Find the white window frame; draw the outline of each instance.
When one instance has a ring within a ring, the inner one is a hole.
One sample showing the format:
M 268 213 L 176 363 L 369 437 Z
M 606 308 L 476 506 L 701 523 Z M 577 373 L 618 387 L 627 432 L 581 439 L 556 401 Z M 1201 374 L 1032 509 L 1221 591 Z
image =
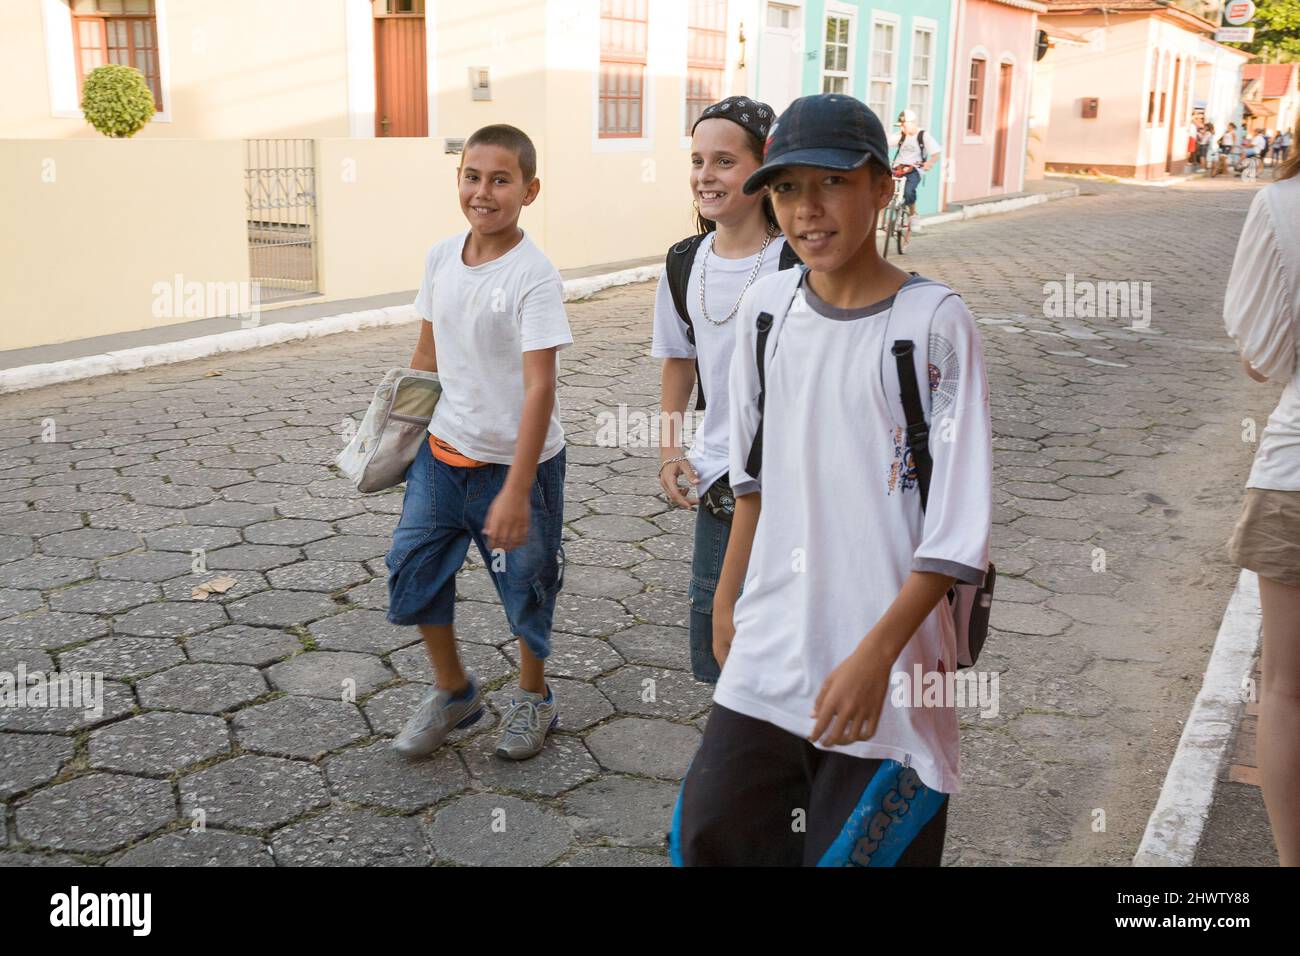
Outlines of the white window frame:
M 45 54 L 50 100 L 50 115 L 55 118 L 84 119 L 77 90 L 77 67 L 73 37 L 71 6 L 68 0 L 41 0 Z M 170 82 L 170 62 L 168 32 L 167 0 L 154 0 L 155 26 L 159 60 L 159 84 L 165 109 L 155 113 L 149 122 L 172 123 L 171 107 L 173 100 Z
M 827 3 L 823 13 L 818 41 L 820 54 L 819 81 L 818 92 L 824 90 L 827 77 L 841 77 L 840 71 L 827 71 L 826 66 L 826 25 L 831 18 L 847 20 L 849 25 L 846 69 L 843 74 L 846 86 L 845 95 L 853 95 L 855 65 L 856 65 L 855 49 L 857 42 L 857 8 L 844 3 L 832 1 Z
M 864 100 L 869 106 L 872 102 L 872 85 L 878 82 L 888 82 L 889 89 L 888 100 L 885 111 L 879 116 L 888 136 L 892 138 L 896 116 L 894 109 L 897 99 L 898 82 L 899 50 L 901 35 L 901 18 L 897 15 L 882 11 L 873 10 L 871 18 L 871 30 L 869 38 L 867 82 Z M 892 74 L 887 78 L 882 74 L 878 76 L 874 71 L 875 55 L 877 51 L 875 44 L 875 28 L 878 23 L 893 26 L 894 45 L 892 51 Z
M 964 61 L 965 69 L 962 75 L 961 118 L 962 142 L 967 145 L 981 145 L 985 142 L 984 135 L 987 128 L 989 96 L 990 64 L 994 62 L 988 50 L 982 46 L 977 46 L 969 51 Z M 970 67 L 975 60 L 982 60 L 984 64 L 984 75 L 981 89 L 980 110 L 980 134 L 970 134 L 967 129 L 966 118 L 969 93 Z
M 929 70 L 929 79 L 923 84 L 926 88 L 925 109 L 917 115 L 920 129 L 931 129 L 933 114 L 934 82 L 938 57 L 938 22 L 932 19 L 920 17 L 912 17 L 912 42 L 909 59 L 908 82 L 908 109 L 911 109 L 912 87 L 918 85 L 913 77 L 917 51 L 916 34 L 923 31 L 930 35 Z

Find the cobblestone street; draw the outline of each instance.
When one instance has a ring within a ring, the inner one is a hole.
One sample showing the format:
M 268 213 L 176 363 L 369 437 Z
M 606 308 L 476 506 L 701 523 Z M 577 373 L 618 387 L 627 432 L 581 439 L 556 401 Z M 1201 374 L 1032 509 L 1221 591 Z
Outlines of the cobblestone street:
M 569 305 L 576 345 L 561 353 L 561 401 L 568 438 L 566 573 L 549 669 L 562 718 L 540 757 L 518 765 L 493 757 L 495 715 L 458 734 L 434 759 L 403 762 L 388 747 L 432 678 L 418 631 L 387 624 L 384 556 L 402 504 L 402 489 L 364 497 L 331 470 L 345 417 L 360 418 L 383 371 L 410 358 L 417 326 L 342 335 L 0 397 L 0 671 L 61 669 L 104 673 L 104 712 L 0 707 L 0 864 L 666 864 L 662 843 L 679 781 L 699 741 L 711 694 L 689 675 L 686 629 L 692 515 L 670 509 L 657 489 L 655 449 L 598 446 L 601 413 L 657 409 L 660 367 L 648 357 L 653 283 L 639 283 Z M 963 710 L 963 784 L 949 818 L 946 863 L 1128 864 L 1136 849 L 1190 707 L 1236 575 L 1224 552 L 1255 446 L 1242 439 L 1244 418 L 1262 427 L 1277 394 L 1246 379 L 1222 325 L 1222 293 L 1252 189 L 1209 181 L 1162 189 L 1085 184 L 1082 196 L 1000 216 L 933 227 L 914 238 L 903 266 L 952 284 L 981 322 L 994 410 L 997 596 L 983 667 L 1001 672 L 998 714 Z M 457 625 L 467 663 L 489 685 L 496 714 L 508 699 L 517 653 L 487 573 L 473 565 L 460 574 Z M 1131 331 L 1129 318 L 1044 318 L 1044 283 L 1080 280 L 1151 282 L 1151 328 Z M 229 591 L 194 599 L 196 585 L 229 575 Z M 204 549 L 206 571 L 192 572 L 192 549 Z

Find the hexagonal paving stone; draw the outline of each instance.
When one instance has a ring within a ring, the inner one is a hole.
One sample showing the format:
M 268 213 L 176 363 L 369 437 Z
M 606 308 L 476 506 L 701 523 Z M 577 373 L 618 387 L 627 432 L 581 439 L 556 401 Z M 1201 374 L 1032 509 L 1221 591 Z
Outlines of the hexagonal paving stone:
M 547 681 L 554 695 L 559 715 L 558 729 L 567 732 L 577 732 L 594 725 L 614 714 L 614 707 L 601 691 L 591 684 L 575 680 L 547 676 Z M 518 689 L 516 682 L 510 682 L 489 694 L 488 699 L 497 713 L 504 714 L 509 708 L 512 696 Z
M 349 562 L 307 560 L 268 571 L 267 578 L 273 587 L 294 590 L 329 592 L 338 591 L 369 580 L 371 575 L 360 563 Z
M 621 629 L 632 626 L 636 622 L 623 606 L 611 600 L 592 598 L 561 592 L 557 600 L 554 616 L 553 628 L 558 631 L 595 637 L 605 637 Z
M 389 608 L 389 594 L 387 580 L 383 578 L 378 578 L 369 583 L 350 590 L 345 596 L 349 602 L 366 608 L 385 611 Z
M 680 785 L 619 776 L 611 776 L 585 784 L 563 797 L 564 809 L 579 837 L 584 840 L 607 839 L 620 846 L 663 848 L 669 830 Z
M 23 560 L 0 566 L 0 586 L 17 588 L 44 589 L 60 586 L 93 577 L 93 567 L 88 560 L 77 558 L 36 555 Z
M 568 859 L 557 865 L 565 867 L 665 867 L 669 866 L 669 860 L 663 853 L 653 854 L 624 848 L 608 847 L 592 847 L 581 849 Z
M 149 582 L 96 580 L 85 584 L 77 585 L 49 594 L 49 606 L 57 611 L 95 613 L 113 613 L 126 610 L 161 598 L 161 589 L 155 584 Z
M 394 752 L 389 741 L 380 741 L 365 747 L 347 750 L 326 759 L 324 766 L 333 793 L 341 799 L 358 804 L 377 806 L 408 813 L 430 806 L 468 787 L 471 780 L 456 751 L 450 747 L 444 747 L 424 759 L 407 759 Z
M 279 627 L 297 624 L 306 624 L 332 615 L 342 608 L 327 595 L 309 592 L 268 591 L 259 593 L 228 605 L 228 614 L 237 623 L 259 626 Z
M 634 545 L 591 538 L 567 541 L 564 545 L 567 565 L 590 565 L 625 569 L 630 568 L 648 559 L 650 555 Z
M 309 497 L 305 497 L 278 502 L 273 507 L 281 517 L 299 519 L 308 519 L 326 522 L 337 522 L 355 515 L 365 514 L 365 508 L 362 502 L 342 499 L 321 499 Z
M 668 561 L 657 559 L 652 559 L 635 566 L 628 573 L 648 587 L 663 591 L 673 591 L 683 594 L 688 592 L 691 577 L 689 564 L 678 561 Z
M 623 606 L 637 618 L 648 623 L 674 627 L 688 627 L 690 622 L 690 601 L 684 593 L 669 591 L 648 591 L 622 600 Z
M 208 553 L 206 559 L 208 570 L 252 570 L 263 571 L 291 564 L 302 559 L 302 552 L 295 547 L 268 545 L 242 544 L 230 547 L 217 549 Z
M 192 821 L 200 810 L 206 826 L 229 826 L 260 830 L 286 823 L 311 809 L 328 805 L 329 799 L 322 772 L 317 767 L 297 761 L 264 756 L 244 755 L 202 770 L 181 779 L 179 785 L 183 820 Z
M 140 681 L 136 687 L 142 706 L 148 708 L 183 711 L 194 713 L 219 714 L 236 708 L 267 693 L 269 688 L 260 671 L 249 666 L 215 663 L 195 663 L 179 665 Z
M 192 569 L 190 555 L 171 552 L 147 552 L 104 560 L 99 562 L 99 576 L 107 580 L 142 581 L 158 582 L 189 575 Z
M 207 525 L 240 528 L 273 518 L 276 511 L 270 506 L 229 501 L 218 501 L 210 504 L 188 509 L 183 512 L 185 521 L 190 525 Z
M 148 533 L 144 536 L 146 545 L 153 551 L 183 552 L 188 553 L 194 549 L 202 549 L 208 552 L 237 544 L 240 540 L 239 530 L 231 527 L 180 525 Z
M 352 610 L 312 624 L 309 630 L 319 648 L 334 650 L 346 650 L 377 654 L 386 654 L 421 640 L 418 629 L 389 624 L 383 612 L 372 610 Z
M 392 542 L 390 537 L 352 535 L 334 535 L 334 536 L 305 545 L 302 550 L 309 559 L 328 560 L 359 561 L 386 555 L 390 549 Z
M 712 699 L 713 686 L 695 680 L 688 672 L 631 665 L 597 680 L 597 686 L 619 711 L 647 716 L 687 719 L 708 709 Z
M 10 563 L 29 556 L 35 552 L 35 539 L 14 535 L 0 535 L 0 564 Z
M 483 793 L 459 798 L 438 812 L 426 832 L 436 858 L 447 859 L 469 866 L 543 866 L 557 859 L 571 845 L 573 834 L 569 824 L 555 812 L 515 797 Z
M 190 638 L 184 646 L 191 660 L 253 665 L 261 668 L 303 649 L 301 642 L 291 635 L 278 630 L 237 625 L 231 625 Z
M 334 808 L 325 813 L 278 831 L 271 842 L 277 863 L 282 866 L 427 866 L 432 860 L 421 825 L 414 819 L 381 815 L 366 811 Z
M 72 757 L 74 749 L 72 740 L 65 737 L 50 735 L 0 733 L 0 754 L 4 755 L 0 763 L 0 799 L 7 799 L 15 794 L 46 782 L 56 776 L 63 765 Z
M 291 694 L 304 695 L 334 700 L 347 699 L 345 692 L 351 695 L 351 700 L 369 694 L 396 676 L 374 655 L 340 651 L 313 651 L 301 654 L 269 668 L 266 675 L 274 687 Z
M 54 512 L 26 511 L 8 515 L 0 515 L 0 534 L 35 537 L 81 528 L 82 522 L 79 514 Z
M 231 741 L 226 722 L 219 717 L 176 713 L 146 713 L 92 732 L 89 744 L 90 766 L 97 769 L 117 770 L 128 773 L 166 775 L 230 750 Z
M 471 774 L 479 785 L 488 788 L 530 793 L 545 796 L 555 796 L 599 775 L 601 769 L 578 737 L 550 734 L 541 752 L 526 761 L 515 761 L 495 756 L 498 734 L 494 732 L 481 735 L 463 747 L 462 753 Z
M 89 515 L 89 523 L 91 527 L 134 531 L 140 533 L 146 533 L 183 523 L 182 512 L 175 509 L 158 507 L 137 503 L 131 503 L 93 511 Z
M 690 665 L 689 631 L 685 628 L 675 628 L 652 625 L 638 625 L 612 636 L 609 641 L 629 663 L 644 664 L 675 669 L 688 669 Z
M 361 713 L 354 704 L 296 696 L 288 696 L 239 711 L 233 718 L 233 728 L 239 744 L 248 750 L 312 760 L 368 736 L 370 731 Z
M 136 703 L 130 686 L 116 681 L 103 681 L 97 694 L 95 675 L 82 675 L 83 683 L 71 686 L 72 699 L 65 705 L 39 707 L 0 707 L 0 729 L 31 733 L 68 733 L 85 729 L 115 720 L 132 710 Z
M 116 633 L 147 637 L 178 637 L 202 632 L 228 623 L 227 613 L 223 605 L 198 602 L 179 602 L 165 601 L 142 606 L 114 619 L 113 628 Z
M 38 590 L 25 590 L 5 588 L 0 588 L 0 618 L 10 617 L 21 613 L 43 608 L 43 600 L 42 593 Z
M 643 584 L 628 572 L 610 568 L 595 568 L 583 566 L 580 573 L 575 567 L 574 573 L 565 575 L 564 590 L 568 593 L 586 597 L 606 598 L 619 601 L 637 594 L 643 590 Z
M 660 528 L 642 518 L 630 516 L 593 514 L 578 520 L 571 525 L 574 531 L 585 537 L 594 537 L 604 541 L 639 542 L 654 537 L 660 533 Z
M 546 662 L 547 675 L 585 680 L 590 680 L 600 674 L 611 670 L 623 663 L 621 656 L 608 642 L 594 638 L 558 633 L 552 635 L 552 651 Z M 511 645 L 504 649 L 512 664 L 517 666 L 518 656 L 517 646 Z
M 698 749 L 701 735 L 697 729 L 667 721 L 630 717 L 618 719 L 593 730 L 586 737 L 588 748 L 602 766 L 614 771 L 650 776 L 672 781 L 681 779 Z
M 40 791 L 19 805 L 16 812 L 18 838 L 39 847 L 94 853 L 108 852 L 147 835 L 176 819 L 176 805 L 171 786 L 168 782 L 106 773 L 93 773 Z
M 100 558 L 133 550 L 140 546 L 140 536 L 129 531 L 89 528 L 78 528 L 46 536 L 41 542 L 42 552 L 48 555 L 88 558 Z
M 275 865 L 274 860 L 264 843 L 257 837 L 217 830 L 197 831 L 188 828 L 157 836 L 122 853 L 108 862 L 107 866 L 136 867 L 266 867 Z
M 276 545 L 301 545 L 327 537 L 334 533 L 328 522 L 301 519 L 277 518 L 246 527 L 243 533 L 244 539 L 250 543 Z
M 184 652 L 174 641 L 165 639 L 132 637 L 111 637 L 97 640 L 85 645 L 60 653 L 59 660 L 61 669 L 85 672 L 102 672 L 108 677 L 123 678 L 150 674 L 183 662 L 185 658 Z
M 463 666 L 475 674 L 483 685 L 512 675 L 515 669 L 511 661 L 506 659 L 500 651 L 488 645 L 461 643 L 458 648 Z M 425 647 L 420 643 L 392 653 L 389 657 L 390 664 L 403 679 L 428 683 L 433 682 L 433 672 Z

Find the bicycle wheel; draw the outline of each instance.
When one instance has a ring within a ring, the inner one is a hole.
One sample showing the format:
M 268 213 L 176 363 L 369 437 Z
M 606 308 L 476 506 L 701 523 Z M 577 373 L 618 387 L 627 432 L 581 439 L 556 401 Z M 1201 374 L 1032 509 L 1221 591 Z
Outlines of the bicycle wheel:
M 895 233 L 896 247 L 899 255 L 903 255 L 906 247 L 910 240 L 912 221 L 912 216 L 909 214 L 903 214 Z
M 897 226 L 898 209 L 893 205 L 889 205 L 884 212 L 884 230 L 883 257 L 888 259 L 890 244 L 894 237 Z
M 1241 174 L 1241 178 L 1244 183 L 1252 184 L 1257 181 L 1258 175 L 1257 164 L 1253 161 L 1248 161 Z

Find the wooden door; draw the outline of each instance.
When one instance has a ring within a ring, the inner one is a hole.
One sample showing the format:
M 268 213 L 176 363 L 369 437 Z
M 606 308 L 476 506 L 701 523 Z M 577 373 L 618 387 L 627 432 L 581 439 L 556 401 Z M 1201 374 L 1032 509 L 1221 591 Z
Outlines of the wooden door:
M 1007 145 L 1009 132 L 1012 86 L 1014 67 L 1009 63 L 1000 63 L 998 105 L 991 186 L 1005 187 L 1006 177 Z
M 376 104 L 376 136 L 424 137 L 428 135 L 428 118 L 424 0 L 374 0 L 375 20 Z

